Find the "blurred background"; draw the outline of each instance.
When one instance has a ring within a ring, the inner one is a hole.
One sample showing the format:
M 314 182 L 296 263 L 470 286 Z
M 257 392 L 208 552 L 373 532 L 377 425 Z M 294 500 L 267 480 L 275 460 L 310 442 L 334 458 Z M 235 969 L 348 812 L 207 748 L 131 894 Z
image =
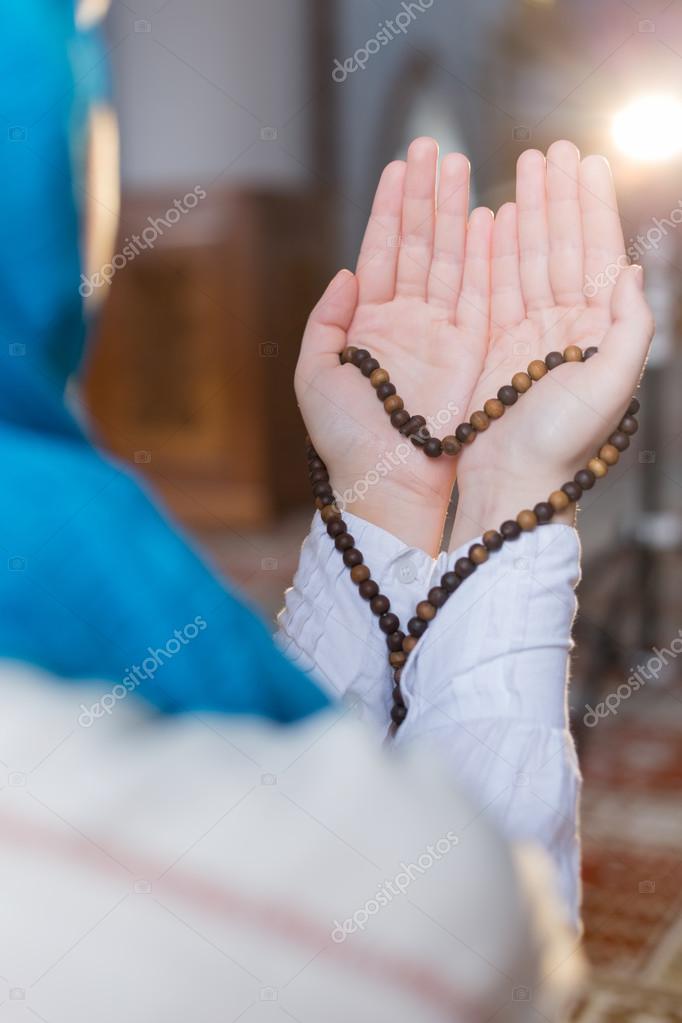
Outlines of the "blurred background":
M 659 327 L 642 393 L 642 425 L 628 453 L 582 504 L 581 531 L 585 554 L 570 706 L 586 780 L 583 813 L 586 949 L 595 967 L 592 987 L 577 1017 L 582 1021 L 681 1021 L 682 1015 L 682 518 L 680 279 L 682 235 L 682 2 L 676 0 L 477 0 L 476 4 L 439 0 L 115 0 L 106 25 L 120 125 L 122 200 L 115 273 L 94 289 L 105 301 L 88 367 L 85 401 L 102 444 L 137 467 L 174 514 L 207 547 L 221 568 L 272 618 L 291 579 L 311 512 L 292 377 L 303 323 L 333 271 L 353 263 L 380 169 L 419 134 L 435 135 L 443 152 L 461 148 L 471 159 L 476 202 L 494 206 L 513 197 L 514 162 L 522 149 L 570 137 L 584 152 L 603 152 L 613 163 L 630 257 L 643 264 Z M 113 229 L 117 209 L 102 197 L 98 216 Z

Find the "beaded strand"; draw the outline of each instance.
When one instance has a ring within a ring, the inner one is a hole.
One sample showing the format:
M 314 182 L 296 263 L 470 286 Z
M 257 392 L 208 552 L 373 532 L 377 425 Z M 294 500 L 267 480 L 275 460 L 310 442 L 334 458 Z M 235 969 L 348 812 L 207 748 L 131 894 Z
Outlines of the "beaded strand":
M 639 401 L 633 397 L 617 428 L 587 465 L 543 501 L 484 533 L 480 542 L 472 543 L 466 555 L 457 560 L 452 571 L 444 573 L 438 585 L 430 589 L 426 599 L 419 602 L 404 632 L 387 596 L 382 593 L 336 506 L 327 468 L 310 441 L 306 440 L 309 476 L 315 501 L 329 536 L 340 553 L 361 598 L 368 602 L 386 639 L 389 663 L 393 672 L 391 734 L 395 734 L 408 713 L 400 686 L 404 665 L 438 611 L 467 578 L 495 552 L 521 535 L 551 521 L 554 516 L 574 503 L 616 464 L 638 428 Z M 465 422 L 458 425 L 454 433 L 440 440 L 429 433 L 424 416 L 409 414 L 388 373 L 366 349 L 349 346 L 340 354 L 341 364 L 353 364 L 368 378 L 393 427 L 431 458 L 457 456 L 465 444 L 470 444 L 539 380 L 564 362 L 586 361 L 599 351 L 595 346 L 584 350 L 572 344 L 562 352 L 550 352 L 544 360 L 534 359 L 524 372 L 519 372 L 490 399 Z

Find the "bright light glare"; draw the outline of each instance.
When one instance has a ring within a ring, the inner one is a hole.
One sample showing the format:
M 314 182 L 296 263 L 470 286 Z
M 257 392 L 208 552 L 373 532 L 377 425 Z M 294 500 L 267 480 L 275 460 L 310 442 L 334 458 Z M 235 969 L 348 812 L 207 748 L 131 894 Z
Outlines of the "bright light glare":
M 632 159 L 645 162 L 663 161 L 672 157 L 682 151 L 682 104 L 671 96 L 661 95 L 646 95 L 634 100 L 614 117 L 612 129 L 613 139 L 620 150 Z

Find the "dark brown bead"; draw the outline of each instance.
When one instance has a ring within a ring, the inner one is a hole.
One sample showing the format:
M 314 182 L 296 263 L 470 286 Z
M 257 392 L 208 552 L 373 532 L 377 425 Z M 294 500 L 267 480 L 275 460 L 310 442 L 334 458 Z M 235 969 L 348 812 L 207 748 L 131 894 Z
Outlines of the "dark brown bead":
M 370 579 L 370 572 L 369 567 L 363 564 L 354 567 L 351 571 L 350 575 L 352 580 L 355 584 L 359 585 Z
M 394 723 L 399 726 L 405 719 L 407 715 L 407 709 L 403 706 L 395 705 L 395 703 L 391 711 L 391 718 Z
M 408 411 L 402 408 L 392 413 L 390 418 L 391 424 L 394 428 L 399 429 L 409 421 L 410 415 Z
M 484 404 L 484 411 L 489 419 L 499 419 L 504 413 L 505 407 L 501 401 L 495 397 L 487 400 Z
M 427 456 L 431 458 L 435 458 L 441 456 L 443 451 L 442 444 L 438 438 L 430 437 L 426 442 L 424 446 L 424 451 Z
M 579 362 L 583 361 L 583 351 L 578 345 L 570 345 L 563 351 L 563 357 L 566 362 Z
M 374 358 L 370 356 L 362 361 L 359 366 L 361 373 L 366 377 L 370 377 L 375 370 L 380 368 L 379 362 Z
M 502 536 L 497 530 L 488 530 L 483 534 L 482 539 L 486 547 L 490 551 L 498 551 L 502 546 L 504 541 Z
M 396 394 L 396 389 L 394 384 L 390 382 L 386 382 L 379 385 L 376 389 L 376 394 L 378 399 L 383 402 L 388 398 Z
M 403 399 L 396 394 L 394 394 L 385 399 L 383 403 L 384 409 L 388 415 L 392 415 L 397 412 L 401 411 L 404 407 Z
M 532 387 L 532 379 L 526 372 L 518 372 L 512 377 L 511 386 L 520 394 L 526 393 Z
M 427 599 L 419 602 L 416 608 L 417 616 L 424 621 L 431 621 L 436 616 L 437 610 Z
M 583 355 L 583 361 L 586 361 L 593 356 L 598 353 L 598 348 L 595 346 L 590 346 L 584 350 Z
M 334 539 L 342 534 L 346 532 L 346 525 L 343 519 L 339 516 L 331 519 L 327 524 L 327 533 L 330 538 Z
M 539 523 L 545 523 L 550 522 L 554 515 L 554 509 L 552 505 L 548 500 L 544 502 L 540 502 L 534 506 L 533 511 Z
M 396 687 L 399 686 L 402 675 L 403 667 L 398 667 L 400 668 L 395 669 L 393 673 L 393 679 Z M 394 691 L 395 692 L 395 687 Z
M 335 538 L 335 545 L 338 551 L 346 551 L 354 547 L 354 537 L 348 533 L 343 533 Z
M 317 471 L 326 471 L 326 467 L 324 463 L 318 458 L 314 458 L 310 460 L 308 468 L 311 473 Z
M 319 482 L 314 485 L 312 489 L 313 495 L 325 501 L 325 503 L 330 503 L 333 497 L 333 491 L 331 485 L 327 482 Z
M 389 375 L 387 371 L 379 366 L 370 374 L 370 384 L 376 389 L 389 382 Z
M 352 361 L 354 355 L 357 351 L 357 347 L 353 346 L 349 346 L 341 353 L 340 360 L 342 364 L 346 364 Z
M 461 557 L 456 562 L 454 566 L 455 573 L 462 579 L 465 579 L 475 571 L 476 565 L 467 557 Z
M 471 443 L 475 436 L 475 431 L 471 424 L 467 422 L 458 425 L 455 432 L 456 439 L 462 444 Z
M 517 522 L 523 531 L 532 531 L 537 526 L 538 522 L 537 517 L 534 512 L 529 509 L 523 509 L 517 516 Z
M 528 366 L 527 371 L 533 381 L 537 381 L 543 377 L 548 371 L 544 360 L 537 359 L 532 361 Z
M 518 392 L 510 385 L 505 385 L 498 390 L 497 396 L 504 406 L 512 406 L 518 401 Z
M 430 438 L 430 434 L 427 427 L 423 426 L 415 432 L 410 434 L 409 439 L 414 446 L 421 448 L 425 448 L 426 443 Z
M 456 575 L 456 573 L 452 571 L 447 571 L 441 578 L 441 586 L 449 592 L 447 593 L 453 593 L 459 586 L 461 582 L 460 577 Z
M 379 617 L 389 611 L 390 607 L 390 602 L 389 598 L 382 594 L 379 594 L 371 600 L 370 605 L 372 612 Z
M 405 436 L 410 436 L 426 426 L 426 421 L 422 415 L 413 415 L 400 429 L 400 433 Z
M 552 351 L 545 357 L 545 364 L 550 371 L 556 368 L 564 362 L 564 357 L 562 353 L 557 351 Z
M 392 694 L 392 698 L 394 705 L 404 707 L 405 705 L 403 696 L 400 688 L 399 679 L 393 689 Z
M 620 452 L 624 452 L 629 447 L 630 443 L 629 436 L 620 430 L 616 430 L 608 439 L 608 443 L 612 445 Z
M 484 411 L 479 410 L 473 413 L 470 418 L 470 423 L 476 432 L 483 432 L 489 427 L 490 423 L 489 418 Z
M 311 474 L 310 478 L 311 486 L 319 483 L 329 483 L 329 476 L 327 472 L 323 470 L 317 470 Z
M 443 606 L 449 597 L 448 591 L 442 587 L 433 587 L 428 594 L 428 600 L 434 607 L 439 608 Z
M 379 626 L 384 633 L 392 633 L 398 630 L 400 623 L 398 618 L 393 612 L 388 612 L 380 617 L 379 622 Z
M 595 482 L 595 475 L 588 469 L 585 468 L 578 471 L 574 476 L 574 480 L 582 489 L 584 491 L 591 489 Z
M 582 495 L 582 487 L 574 480 L 565 483 L 560 489 L 566 494 L 572 504 L 578 501 Z
M 403 643 L 406 637 L 404 633 L 400 630 L 396 630 L 394 633 L 387 635 L 386 640 L 387 646 L 390 652 L 396 652 L 403 649 Z
M 428 622 L 416 616 L 410 619 L 407 624 L 408 632 L 417 639 L 421 637 L 427 629 L 428 625 Z
M 448 435 L 442 439 L 442 449 L 445 454 L 451 457 L 458 455 L 461 450 L 462 446 L 459 440 L 453 435 Z
M 626 414 L 621 421 L 619 425 L 619 430 L 629 436 L 633 435 L 637 432 L 639 425 L 637 419 L 633 416 Z
M 629 405 L 627 410 L 627 414 L 634 416 L 640 411 L 640 404 L 639 400 L 635 397 L 633 397 Z
M 517 522 L 513 520 L 507 520 L 502 523 L 499 530 L 504 539 L 507 541 L 517 539 L 521 532 L 521 528 Z
M 368 601 L 378 594 L 379 590 L 378 584 L 370 578 L 365 581 L 361 582 L 358 588 L 358 592 L 362 598 Z
M 406 654 L 402 650 L 390 653 L 389 657 L 389 661 L 390 665 L 394 668 L 398 668 L 402 667 L 405 663 L 407 659 Z
M 367 358 L 371 355 L 367 350 L 360 348 L 356 348 L 353 353 L 351 362 L 352 361 L 353 365 L 358 366 Z
M 489 557 L 489 550 L 482 544 L 476 543 L 469 548 L 468 555 L 469 559 L 477 566 L 487 561 Z
M 346 567 L 351 568 L 355 567 L 363 563 L 363 555 L 358 549 L 353 547 L 343 552 L 343 560 Z

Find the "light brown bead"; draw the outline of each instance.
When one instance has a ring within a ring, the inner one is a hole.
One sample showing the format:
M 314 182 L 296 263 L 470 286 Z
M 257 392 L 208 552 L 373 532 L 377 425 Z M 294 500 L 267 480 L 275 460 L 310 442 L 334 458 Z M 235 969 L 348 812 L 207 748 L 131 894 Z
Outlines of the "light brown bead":
M 604 477 L 608 471 L 608 464 L 599 457 L 594 457 L 588 463 L 588 469 L 593 473 L 595 477 L 600 478 Z
M 531 531 L 536 528 L 538 521 L 536 514 L 532 510 L 526 509 L 518 514 L 516 521 L 523 531 Z
M 542 378 L 548 372 L 548 368 L 543 360 L 533 360 L 527 368 L 528 374 L 534 382 Z
M 388 372 L 384 369 L 380 367 L 380 368 L 374 370 L 369 377 L 371 385 L 376 389 L 383 383 L 389 382 L 390 378 Z
M 425 600 L 420 602 L 417 606 L 416 611 L 418 617 L 424 621 L 431 621 L 436 615 L 436 608 L 430 602 Z
M 583 359 L 583 353 L 581 348 L 576 345 L 570 345 L 563 352 L 565 362 L 581 362 Z
M 599 452 L 599 456 L 607 465 L 612 466 L 618 462 L 620 455 L 620 453 L 614 445 L 610 444 L 604 444 Z
M 548 500 L 555 512 L 560 512 L 569 507 L 570 503 L 568 495 L 562 490 L 556 490 L 549 496 Z
M 326 505 L 321 511 L 321 518 L 325 524 L 329 522 L 332 518 L 339 517 L 341 513 L 335 505 L 331 504 L 332 505 Z
M 491 398 L 486 401 L 484 405 L 484 413 L 491 419 L 498 419 L 504 414 L 505 408 L 504 404 L 497 398 Z
M 389 654 L 389 662 L 393 668 L 400 668 L 406 663 L 407 657 L 405 653 L 400 651 Z
M 519 393 L 524 393 L 529 390 L 532 385 L 532 380 L 528 373 L 522 372 L 518 372 L 512 377 L 511 386 Z
M 475 544 L 468 550 L 468 556 L 472 562 L 477 565 L 483 564 L 484 562 L 488 560 L 489 552 L 487 548 L 481 544 Z
M 325 506 L 325 504 L 322 500 L 322 499 L 318 497 L 318 498 L 315 499 L 315 505 L 317 509 L 321 511 Z
M 356 346 L 349 346 L 342 352 L 341 357 L 341 362 L 344 364 L 351 362 L 354 354 L 358 350 Z
M 392 395 L 384 400 L 383 405 L 385 410 L 389 415 L 404 408 L 404 401 L 397 395 Z
M 363 564 L 352 567 L 350 575 L 353 582 L 358 585 L 366 581 L 370 578 L 370 571 L 367 565 Z
M 457 455 L 461 451 L 462 445 L 458 439 L 453 435 L 448 435 L 442 439 L 442 449 L 445 454 L 452 457 Z
M 477 432 L 482 432 L 486 430 L 490 424 L 490 420 L 484 411 L 479 410 L 473 413 L 470 418 L 470 422 L 471 424 Z
M 418 638 L 411 635 L 407 635 L 403 640 L 402 645 L 403 650 L 408 656 L 418 643 Z

